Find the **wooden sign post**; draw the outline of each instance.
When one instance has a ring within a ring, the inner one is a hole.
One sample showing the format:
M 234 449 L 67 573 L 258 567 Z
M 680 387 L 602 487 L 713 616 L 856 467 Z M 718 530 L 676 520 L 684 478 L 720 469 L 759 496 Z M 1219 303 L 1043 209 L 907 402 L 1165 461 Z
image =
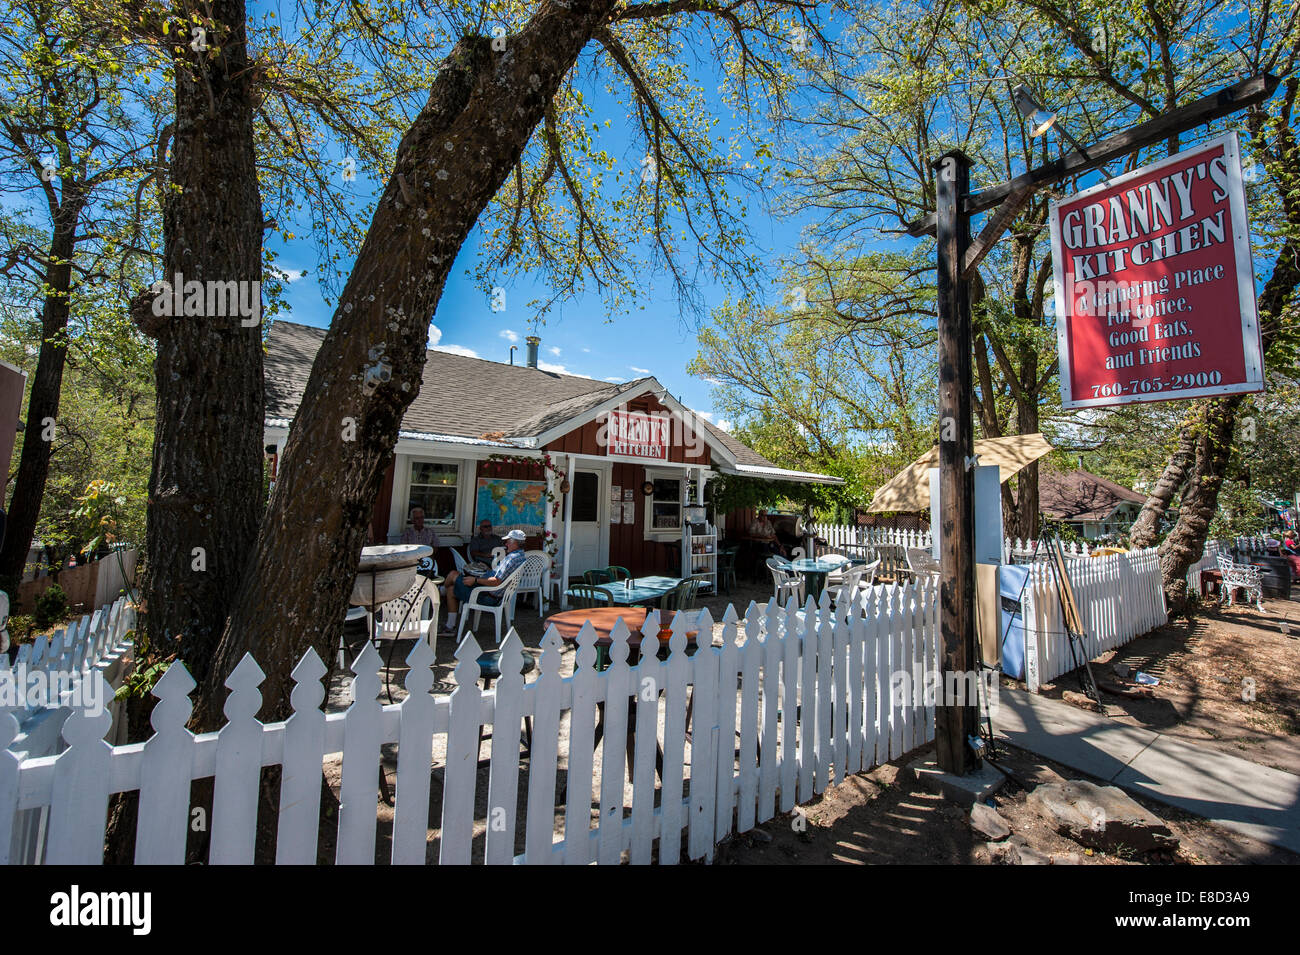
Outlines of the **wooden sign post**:
M 910 226 L 910 235 L 936 235 L 938 264 L 937 299 L 940 376 L 939 400 L 941 517 L 942 525 L 940 621 L 944 694 L 936 710 L 936 751 L 940 770 L 960 775 L 977 769 L 979 760 L 967 741 L 978 732 L 976 701 L 948 697 L 949 688 L 967 686 L 964 676 L 979 665 L 975 646 L 974 517 L 972 387 L 972 341 L 968 278 L 1036 191 L 1267 99 L 1278 86 L 1278 78 L 1267 74 L 1252 77 L 1124 131 L 979 193 L 969 193 L 970 159 L 959 151 L 946 152 L 934 165 L 936 177 L 936 212 Z M 977 239 L 970 240 L 970 216 L 993 209 Z

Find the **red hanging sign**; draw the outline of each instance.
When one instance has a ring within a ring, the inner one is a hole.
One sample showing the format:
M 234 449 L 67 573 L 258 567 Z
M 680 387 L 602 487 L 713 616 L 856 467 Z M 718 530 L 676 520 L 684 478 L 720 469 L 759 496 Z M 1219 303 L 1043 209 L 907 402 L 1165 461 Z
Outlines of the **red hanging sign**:
M 1229 134 L 1051 204 L 1050 223 L 1054 268 L 1060 383 L 1064 409 L 1263 391 L 1263 361 L 1245 201 L 1236 134 Z
M 610 411 L 608 416 L 607 431 L 607 454 L 664 461 L 668 461 L 668 450 L 671 439 L 671 419 L 666 415 L 651 415 L 633 412 Z

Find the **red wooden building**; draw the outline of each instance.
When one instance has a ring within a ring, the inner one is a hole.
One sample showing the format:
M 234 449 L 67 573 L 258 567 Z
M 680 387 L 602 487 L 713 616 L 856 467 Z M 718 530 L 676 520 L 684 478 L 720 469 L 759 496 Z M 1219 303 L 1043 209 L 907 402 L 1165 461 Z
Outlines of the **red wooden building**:
M 781 469 L 677 402 L 653 376 L 617 384 L 540 370 L 536 361 L 538 340 L 529 338 L 529 363 L 514 365 L 434 351 L 428 352 L 422 390 L 409 408 L 372 518 L 371 539 L 377 542 L 396 541 L 409 525 L 412 509 L 420 507 L 446 547 L 463 545 L 483 517 L 491 520 L 497 535 L 519 526 L 529 537 L 529 548 L 542 548 L 551 535 L 557 568 L 567 577 L 612 564 L 626 567 L 636 576 L 672 570 L 690 505 L 706 501 L 708 482 L 718 474 L 815 483 L 841 483 L 837 477 Z M 268 452 L 276 456 L 284 444 L 324 330 L 278 320 L 270 331 L 266 361 Z M 439 552 L 439 566 L 450 569 L 450 554 Z

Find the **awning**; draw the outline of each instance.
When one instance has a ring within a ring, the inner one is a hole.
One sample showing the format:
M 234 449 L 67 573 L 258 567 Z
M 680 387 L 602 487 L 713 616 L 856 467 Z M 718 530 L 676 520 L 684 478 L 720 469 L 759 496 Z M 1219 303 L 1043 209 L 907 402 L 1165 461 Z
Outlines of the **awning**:
M 868 512 L 912 512 L 928 510 L 930 504 L 930 492 L 929 470 L 939 466 L 939 450 L 936 446 L 901 471 L 874 493 Z M 998 466 L 1000 470 L 1000 481 L 1004 482 L 1026 466 L 1046 454 L 1052 449 L 1041 433 L 976 440 L 975 453 L 981 466 Z
M 724 464 L 717 467 L 719 473 L 777 481 L 834 485 L 841 485 L 845 483 L 843 478 L 830 475 L 771 467 L 739 464 L 733 467 Z

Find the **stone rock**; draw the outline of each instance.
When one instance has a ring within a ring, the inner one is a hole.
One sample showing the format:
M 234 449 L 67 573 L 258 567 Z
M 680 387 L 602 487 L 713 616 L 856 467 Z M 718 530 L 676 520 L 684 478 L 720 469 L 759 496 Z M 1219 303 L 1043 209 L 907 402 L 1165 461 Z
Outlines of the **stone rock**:
M 971 827 L 992 842 L 997 842 L 1006 838 L 1012 833 L 1006 822 L 994 808 L 984 803 L 977 802 L 972 805 L 969 817 Z
M 748 833 L 754 841 L 761 844 L 769 844 L 773 841 L 773 837 L 768 833 L 760 829 L 755 828 Z
M 1071 705 L 1094 712 L 1099 712 L 1100 708 L 1097 703 L 1085 695 L 1074 691 L 1066 690 L 1062 694 L 1063 701 Z
M 1071 852 L 1069 853 L 1058 854 L 1050 857 L 1050 864 L 1055 865 L 1083 865 L 1083 858 L 1079 853 Z
M 1051 827 L 1087 847 L 1109 851 L 1123 846 L 1140 852 L 1176 848 L 1179 842 L 1165 823 L 1143 808 L 1119 788 L 1112 786 L 1099 786 L 1083 780 L 1073 780 L 1060 784 L 1045 784 L 1037 787 L 1028 795 L 1026 803 Z
M 986 846 L 991 864 L 1016 864 L 1018 860 L 1015 847 L 1007 842 L 987 842 Z
M 1045 865 L 1050 864 L 1047 857 L 1029 845 L 1026 839 L 1020 833 L 1012 835 L 1004 845 L 1007 847 L 1007 863 L 1018 865 Z
M 1051 861 L 1047 856 L 1035 849 L 1027 845 L 1016 847 L 1016 851 L 1019 858 L 1019 864 L 1024 865 L 1050 865 Z

